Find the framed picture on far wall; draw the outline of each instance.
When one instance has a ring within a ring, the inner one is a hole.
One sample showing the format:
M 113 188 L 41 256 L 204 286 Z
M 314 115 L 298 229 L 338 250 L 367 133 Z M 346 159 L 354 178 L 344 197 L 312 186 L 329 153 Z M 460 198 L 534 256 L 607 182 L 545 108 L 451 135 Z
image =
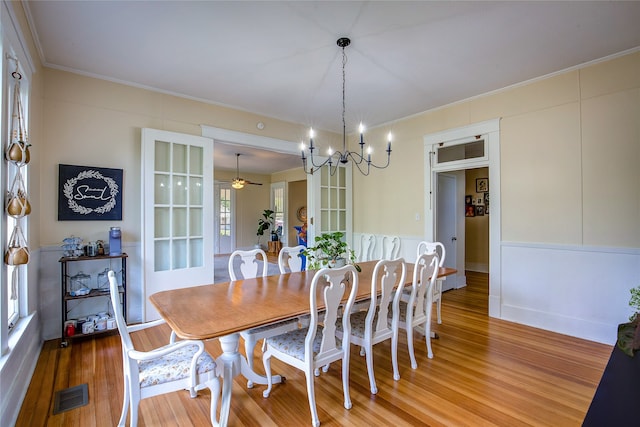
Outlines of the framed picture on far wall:
M 484 205 L 476 205 L 475 208 L 475 216 L 483 216 L 484 214 Z
M 476 192 L 479 193 L 483 193 L 489 191 L 489 182 L 488 178 L 477 178 L 476 181 Z

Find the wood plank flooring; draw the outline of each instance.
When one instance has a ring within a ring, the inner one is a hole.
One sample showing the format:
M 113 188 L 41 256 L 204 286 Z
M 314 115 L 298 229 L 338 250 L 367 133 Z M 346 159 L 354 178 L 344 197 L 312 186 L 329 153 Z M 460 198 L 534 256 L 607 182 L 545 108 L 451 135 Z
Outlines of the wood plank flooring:
M 427 359 L 424 340 L 416 341 L 417 370 L 410 369 L 405 336 L 401 334 L 399 354 L 401 380 L 397 382 L 392 379 L 390 342 L 374 346 L 375 370 L 379 393 L 371 396 L 364 358 L 352 347 L 350 369 L 351 410 L 344 410 L 339 362 L 332 364 L 328 372 L 315 379 L 317 406 L 322 426 L 554 426 L 580 426 L 594 394 L 611 352 L 611 347 L 487 317 L 488 281 L 486 274 L 467 272 L 468 287 L 446 292 L 443 297 L 442 324 L 433 326 L 440 338 L 432 341 L 434 358 Z M 16 426 L 115 426 L 119 418 L 123 388 L 120 337 L 114 335 L 91 340 L 72 342 L 68 348 L 59 348 L 57 339 L 45 343 Z M 286 376 L 286 383 L 275 385 L 269 398 L 262 398 L 263 385 L 247 390 L 245 378 L 234 378 L 230 426 L 302 426 L 311 424 L 304 375 L 274 359 L 273 370 Z M 208 425 L 210 394 L 205 391 L 191 400 L 185 391 L 143 400 L 140 406 L 139 426 L 195 426 Z M 52 416 L 54 391 L 88 382 L 90 404 Z M 167 342 L 170 330 L 166 325 L 133 335 L 136 345 L 143 349 L 157 347 Z M 216 357 L 221 353 L 218 341 L 206 342 L 207 350 Z M 256 349 L 256 369 L 262 371 L 259 345 Z

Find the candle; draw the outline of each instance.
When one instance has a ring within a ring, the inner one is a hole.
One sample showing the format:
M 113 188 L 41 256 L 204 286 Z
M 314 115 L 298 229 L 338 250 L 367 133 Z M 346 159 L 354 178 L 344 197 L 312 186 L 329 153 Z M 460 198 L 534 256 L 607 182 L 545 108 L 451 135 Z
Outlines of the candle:
M 359 126 L 360 140 L 360 145 L 362 145 L 364 144 L 363 139 L 363 135 L 364 127 L 362 123 L 362 121 Z
M 388 137 L 388 142 L 387 151 L 390 152 L 391 150 L 391 146 L 392 136 L 391 132 L 389 132 Z
M 310 150 L 313 150 L 314 146 L 313 145 L 313 140 L 314 132 L 312 128 L 311 128 L 309 132 L 310 144 Z

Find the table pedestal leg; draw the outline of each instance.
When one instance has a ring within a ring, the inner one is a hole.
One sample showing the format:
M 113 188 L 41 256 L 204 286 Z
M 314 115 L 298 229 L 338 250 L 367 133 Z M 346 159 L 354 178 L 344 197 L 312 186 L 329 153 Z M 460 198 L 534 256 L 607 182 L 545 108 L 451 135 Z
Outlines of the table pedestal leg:
M 249 368 L 247 361 L 243 355 L 238 351 L 239 347 L 239 333 L 232 334 L 219 338 L 223 354 L 216 359 L 218 366 L 218 374 L 222 376 L 223 380 L 221 409 L 220 416 L 220 426 L 227 426 L 232 392 L 233 378 L 240 374 L 255 384 L 267 384 L 267 377 L 258 374 Z M 273 383 L 281 383 L 281 375 L 273 375 Z

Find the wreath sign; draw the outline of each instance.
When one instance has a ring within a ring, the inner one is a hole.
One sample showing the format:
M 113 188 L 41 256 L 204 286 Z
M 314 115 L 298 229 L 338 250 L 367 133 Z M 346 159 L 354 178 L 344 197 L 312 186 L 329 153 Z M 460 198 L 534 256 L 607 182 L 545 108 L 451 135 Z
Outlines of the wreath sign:
M 118 193 L 118 186 L 113 178 L 106 177 L 99 172 L 94 170 L 88 170 L 81 172 L 74 178 L 68 179 L 65 183 L 63 189 L 64 196 L 67 198 L 68 206 L 73 212 L 84 215 L 93 213 L 102 214 L 109 212 L 116 206 L 116 197 Z M 105 181 L 109 187 L 110 193 L 110 197 L 107 203 L 102 206 L 95 208 L 89 208 L 78 204 L 74 199 L 74 190 L 78 181 L 90 178 L 97 179 Z

